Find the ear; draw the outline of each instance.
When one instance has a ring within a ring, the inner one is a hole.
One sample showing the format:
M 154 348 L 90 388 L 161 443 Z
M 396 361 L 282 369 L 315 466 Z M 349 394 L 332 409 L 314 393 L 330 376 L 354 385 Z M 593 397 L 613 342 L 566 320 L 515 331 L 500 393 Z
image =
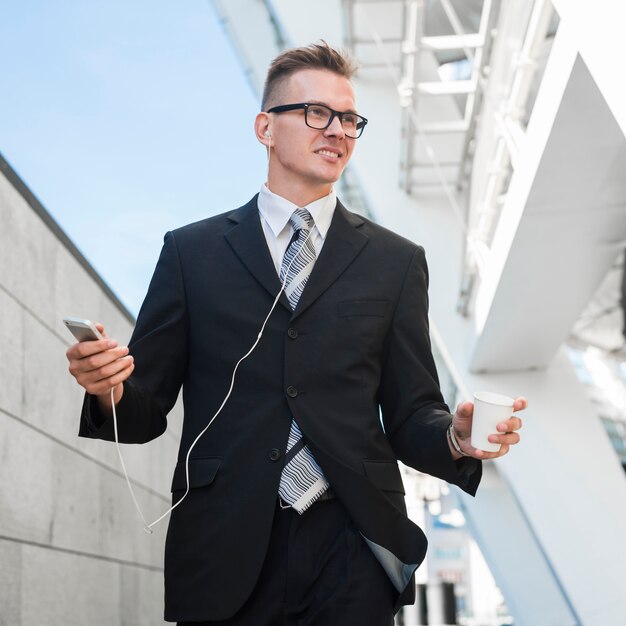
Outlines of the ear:
M 270 121 L 269 114 L 262 112 L 256 115 L 254 126 L 256 138 L 262 144 L 267 147 L 272 147 L 273 141 L 271 136 Z

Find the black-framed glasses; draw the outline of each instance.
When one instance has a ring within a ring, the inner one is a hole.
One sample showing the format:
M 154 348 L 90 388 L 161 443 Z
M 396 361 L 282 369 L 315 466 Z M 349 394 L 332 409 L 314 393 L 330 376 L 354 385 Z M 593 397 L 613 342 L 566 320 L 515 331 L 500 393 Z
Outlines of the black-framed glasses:
M 305 122 L 307 126 L 314 129 L 323 130 L 329 127 L 335 117 L 339 119 L 345 135 L 355 139 L 360 137 L 368 121 L 367 119 L 353 112 L 340 112 L 332 109 L 326 105 L 314 103 L 297 103 L 277 106 L 268 109 L 267 113 L 280 113 L 295 110 L 303 109 Z

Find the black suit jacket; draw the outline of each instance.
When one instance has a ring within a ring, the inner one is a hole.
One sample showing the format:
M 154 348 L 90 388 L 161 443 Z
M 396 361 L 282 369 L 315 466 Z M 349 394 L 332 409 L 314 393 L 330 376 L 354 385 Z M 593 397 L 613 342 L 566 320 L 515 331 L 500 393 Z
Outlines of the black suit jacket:
M 268 543 L 291 419 L 295 417 L 333 488 L 398 590 L 398 605 L 413 601 L 412 573 L 425 557 L 426 539 L 422 531 L 407 518 L 397 460 L 475 493 L 480 478 L 481 464 L 472 460 L 452 461 L 445 434 L 451 418 L 441 395 L 431 351 L 428 323 L 427 270 L 423 248 L 349 211 L 338 202 L 325 243 L 296 309 L 292 312 L 283 293 L 255 352 L 240 366 L 233 393 L 223 411 L 191 452 L 189 496 L 171 515 L 165 553 L 166 619 L 177 621 L 216 620 L 231 617 L 248 597 L 258 577 Z M 262 230 L 255 197 L 240 209 L 168 233 L 130 344 L 136 367 L 118 407 L 120 441 L 142 443 L 160 435 L 166 429 L 166 418 L 183 386 L 184 422 L 178 462 L 172 484 L 174 502 L 186 491 L 184 461 L 189 446 L 218 408 L 229 387 L 233 366 L 254 342 L 280 285 Z M 101 418 L 94 399 L 85 397 L 80 435 L 113 440 L 112 421 Z

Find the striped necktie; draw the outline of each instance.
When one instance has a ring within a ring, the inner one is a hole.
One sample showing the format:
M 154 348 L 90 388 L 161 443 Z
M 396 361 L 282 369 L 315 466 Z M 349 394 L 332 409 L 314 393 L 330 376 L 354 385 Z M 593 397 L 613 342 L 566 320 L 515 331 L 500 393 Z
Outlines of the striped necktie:
M 329 488 L 329 484 L 313 455 L 296 421 L 292 419 L 284 465 L 280 480 L 279 497 L 301 514 L 308 508 Z M 310 234 L 313 227 L 313 218 L 306 209 L 300 208 L 295 210 L 290 219 L 295 234 L 285 253 L 282 263 L 280 273 L 281 282 L 285 281 L 285 292 L 292 309 L 295 309 L 313 268 L 316 258 L 316 253 Z

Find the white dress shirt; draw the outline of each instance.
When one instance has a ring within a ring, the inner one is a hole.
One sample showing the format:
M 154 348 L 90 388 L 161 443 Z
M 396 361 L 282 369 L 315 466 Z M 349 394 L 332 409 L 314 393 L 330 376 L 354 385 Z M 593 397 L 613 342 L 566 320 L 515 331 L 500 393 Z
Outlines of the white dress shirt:
M 306 208 L 313 218 L 315 224 L 311 234 L 311 238 L 318 258 L 320 253 L 333 217 L 336 201 L 336 195 L 334 189 L 327 195 L 303 207 L 298 206 L 269 190 L 265 182 L 261 188 L 258 198 L 258 208 L 265 238 L 278 275 L 280 275 L 280 270 L 283 258 L 294 231 L 289 221 L 290 217 L 297 208 Z

